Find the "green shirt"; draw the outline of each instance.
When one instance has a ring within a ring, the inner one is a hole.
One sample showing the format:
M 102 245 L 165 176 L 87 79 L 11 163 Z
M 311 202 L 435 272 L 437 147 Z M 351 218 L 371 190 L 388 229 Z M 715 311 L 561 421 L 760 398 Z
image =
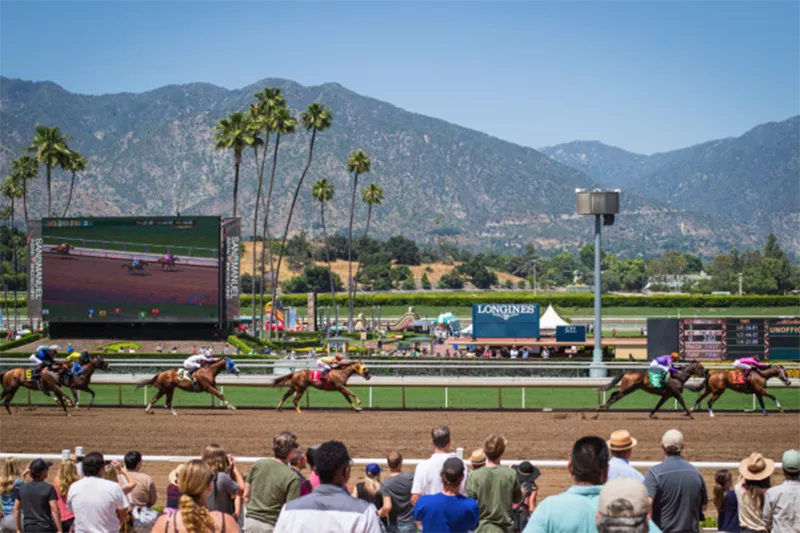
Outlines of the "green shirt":
M 479 502 L 479 526 L 474 532 L 478 533 L 499 532 L 512 532 L 514 528 L 514 522 L 512 514 L 512 505 L 522 500 L 522 492 L 514 470 L 504 466 L 483 467 L 471 473 L 467 479 L 466 491 L 468 496 L 475 499 Z
M 300 486 L 298 477 L 291 468 L 275 459 L 270 458 L 257 461 L 248 473 L 246 481 L 251 487 L 249 502 L 247 506 L 247 517 L 275 526 L 282 507 L 285 503 L 299 497 Z

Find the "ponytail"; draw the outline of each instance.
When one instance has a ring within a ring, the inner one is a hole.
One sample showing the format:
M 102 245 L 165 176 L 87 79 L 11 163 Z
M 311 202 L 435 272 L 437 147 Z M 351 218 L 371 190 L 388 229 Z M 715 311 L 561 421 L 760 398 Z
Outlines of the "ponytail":
M 200 533 L 213 532 L 215 528 L 215 523 L 207 508 L 198 505 L 192 497 L 186 494 L 180 496 L 179 505 L 179 510 L 184 525 L 188 533 Z

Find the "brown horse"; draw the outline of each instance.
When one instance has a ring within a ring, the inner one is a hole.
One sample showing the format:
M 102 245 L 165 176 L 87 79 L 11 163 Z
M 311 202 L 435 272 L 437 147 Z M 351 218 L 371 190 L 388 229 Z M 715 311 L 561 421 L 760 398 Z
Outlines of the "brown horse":
M 173 256 L 171 259 L 164 257 L 160 257 L 157 262 L 162 266 L 162 271 L 172 271 L 176 265 L 179 261 L 179 259 Z
M 329 372 L 324 383 L 312 380 L 312 369 L 299 370 L 275 379 L 272 385 L 274 387 L 280 387 L 288 385 L 289 389 L 278 404 L 277 408 L 280 412 L 285 401 L 294 393 L 293 403 L 297 412 L 302 412 L 299 406 L 299 401 L 308 388 L 312 386 L 317 389 L 328 391 L 339 391 L 349 403 L 354 410 L 361 411 L 361 401 L 358 396 L 347 388 L 346 384 L 350 376 L 355 372 L 369 381 L 371 377 L 366 366 L 360 361 L 345 362 Z M 356 403 L 352 403 L 354 398 Z
M 691 410 L 695 411 L 700 408 L 701 401 L 711 393 L 711 398 L 708 402 L 708 411 L 710 416 L 714 417 L 712 406 L 727 388 L 742 394 L 754 394 L 759 402 L 763 415 L 767 416 L 763 396 L 770 398 L 779 410 L 783 412 L 782 406 L 775 396 L 766 391 L 768 380 L 773 377 L 778 377 L 786 386 L 790 386 L 791 382 L 787 376 L 783 366 L 770 366 L 765 370 L 752 370 L 749 384 L 733 382 L 733 371 L 722 370 L 707 373 L 704 383 L 704 391 L 697 399 Z
M 614 392 L 603 405 L 596 410 L 607 410 L 612 404 L 636 390 L 642 390 L 662 397 L 650 413 L 649 417 L 652 418 L 662 405 L 671 397 L 676 399 L 680 404 L 689 418 L 693 418 L 682 397 L 682 391 L 686 382 L 691 376 L 704 377 L 705 372 L 701 364 L 695 360 L 691 362 L 669 377 L 663 387 L 657 388 L 652 386 L 650 380 L 648 371 L 630 371 L 619 376 L 606 386 L 596 389 L 601 392 L 610 390 L 619 384 L 620 390 Z M 695 392 L 700 390 L 702 386 L 691 387 L 686 384 L 686 388 Z
M 66 405 L 74 406 L 73 402 L 69 399 L 59 386 L 59 373 L 49 368 L 42 369 L 41 382 L 31 379 L 32 368 L 16 368 L 5 372 L 0 373 L 0 380 L 3 390 L 0 394 L 4 406 L 9 414 L 11 414 L 10 405 L 18 389 L 21 387 L 36 391 L 43 391 L 48 397 L 50 392 L 55 393 L 57 401 L 67 416 L 70 416 Z
M 194 382 L 188 379 L 179 379 L 178 370 L 174 369 L 161 372 L 149 380 L 141 382 L 136 385 L 137 389 L 146 386 L 154 386 L 158 391 L 147 406 L 145 412 L 152 414 L 152 405 L 166 394 L 166 406 L 173 415 L 177 415 L 172 405 L 173 397 L 175 389 L 180 389 L 191 393 L 206 392 L 218 398 L 229 410 L 237 410 L 216 387 L 216 377 L 223 369 L 235 375 L 239 375 L 239 370 L 231 358 L 222 358 L 195 371 L 193 375 Z
M 59 372 L 60 381 L 60 385 L 67 387 L 71 390 L 76 410 L 79 406 L 79 401 L 77 391 L 81 390 L 91 394 L 91 399 L 89 409 L 92 407 L 95 399 L 95 393 L 89 386 L 94 371 L 99 368 L 105 371 L 110 370 L 110 364 L 101 356 L 97 355 L 88 359 L 88 362 L 82 364 L 83 374 L 77 376 L 75 375 Z M 70 369 L 71 363 L 66 363 Z

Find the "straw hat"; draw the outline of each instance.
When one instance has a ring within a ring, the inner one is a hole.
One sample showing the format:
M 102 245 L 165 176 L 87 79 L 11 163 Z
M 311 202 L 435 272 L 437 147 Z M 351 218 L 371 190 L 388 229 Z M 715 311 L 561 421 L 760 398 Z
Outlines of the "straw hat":
M 759 481 L 770 477 L 774 470 L 775 464 L 774 460 L 766 459 L 761 453 L 752 453 L 749 457 L 745 458 L 739 465 L 739 471 L 746 480 Z
M 487 460 L 485 454 L 483 450 L 479 448 L 474 450 L 471 455 L 469 459 L 473 467 L 477 466 L 481 466 L 485 465 Z
M 638 442 L 637 439 L 633 438 L 627 430 L 618 430 L 613 432 L 607 442 L 608 446 L 611 451 L 624 451 L 629 450 L 636 446 Z

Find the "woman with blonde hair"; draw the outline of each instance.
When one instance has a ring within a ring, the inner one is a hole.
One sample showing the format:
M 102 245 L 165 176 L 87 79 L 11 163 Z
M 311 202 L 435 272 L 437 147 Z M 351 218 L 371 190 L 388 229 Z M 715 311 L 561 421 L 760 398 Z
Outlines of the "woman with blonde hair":
M 741 462 L 739 468 L 741 477 L 734 489 L 737 498 L 740 530 L 742 533 L 759 532 L 768 532 L 764 523 L 762 514 L 764 505 L 765 493 L 770 487 L 770 477 L 775 467 L 774 461 L 765 458 L 759 453 L 753 453 Z
M 211 482 L 214 474 L 204 460 L 192 460 L 182 466 L 178 474 L 178 485 L 182 493 L 179 502 L 179 509 L 177 513 L 160 516 L 153 527 L 152 533 L 238 533 L 240 529 L 234 518 L 230 515 L 218 511 L 210 512 L 206 505 L 212 489 Z
M 239 470 L 235 459 L 232 455 L 228 455 L 222 446 L 212 443 L 205 448 L 202 458 L 209 467 L 213 475 L 212 484 L 212 489 L 207 501 L 207 509 L 214 511 L 220 511 L 234 516 L 237 520 L 241 513 L 242 498 L 245 482 Z
M 23 484 L 24 477 L 29 471 L 23 470 L 19 460 L 15 458 L 8 458 L 0 464 L 0 495 L 2 498 L 2 508 L 0 511 L 0 532 L 5 533 L 16 533 L 16 526 L 13 515 L 14 501 L 14 490 Z
M 378 511 L 378 518 L 383 521 L 390 513 L 392 505 L 390 496 L 382 494 L 380 479 L 381 467 L 375 463 L 371 463 L 366 466 L 364 481 L 356 484 L 352 491 L 351 495 L 356 498 L 372 503 Z
M 66 502 L 69 490 L 73 483 L 80 479 L 76 464 L 72 459 L 65 459 L 60 465 L 54 481 L 57 497 L 57 503 L 62 527 L 62 531 L 66 532 L 70 531 L 75 515 L 68 508 Z

